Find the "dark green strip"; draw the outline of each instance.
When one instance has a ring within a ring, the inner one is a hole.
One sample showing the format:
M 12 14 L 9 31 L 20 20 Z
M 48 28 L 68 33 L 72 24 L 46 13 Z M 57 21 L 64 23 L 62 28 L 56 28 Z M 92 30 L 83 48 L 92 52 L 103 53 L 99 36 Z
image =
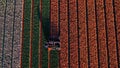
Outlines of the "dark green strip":
M 33 43 L 32 50 L 33 48 L 32 52 L 33 56 L 32 54 L 32 62 L 33 60 L 32 64 L 33 62 L 32 67 L 34 68 L 38 68 L 38 50 L 39 46 L 38 48 L 39 42 L 39 15 L 40 17 L 39 8 L 39 0 L 34 0 L 34 16 L 33 29 Z
M 57 68 L 58 67 L 59 57 L 58 59 L 59 54 L 57 50 L 53 51 L 51 51 L 51 59 L 50 64 L 51 62 L 51 67 L 49 68 Z
M 29 44 L 30 34 L 29 36 L 30 30 L 30 25 L 29 27 L 30 23 L 30 9 L 31 1 L 29 0 L 25 0 L 25 9 L 24 13 L 25 13 L 24 26 L 24 37 L 23 50 L 22 57 L 23 55 L 22 60 L 22 67 L 24 68 L 28 68 L 29 66 Z

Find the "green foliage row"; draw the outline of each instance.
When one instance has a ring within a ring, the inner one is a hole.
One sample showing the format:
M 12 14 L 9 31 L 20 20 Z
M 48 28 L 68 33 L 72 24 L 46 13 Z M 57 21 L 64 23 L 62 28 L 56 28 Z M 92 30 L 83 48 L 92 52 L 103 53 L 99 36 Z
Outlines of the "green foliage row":
M 50 26 L 48 25 L 50 25 L 50 21 L 49 16 L 50 18 L 49 14 L 50 8 L 49 10 L 50 6 L 49 8 L 50 1 L 49 3 L 50 0 L 42 0 L 42 22 L 43 31 L 43 35 L 42 39 L 43 37 L 42 43 L 43 41 L 43 46 L 42 53 L 43 51 L 42 55 L 43 53 L 42 62 L 42 68 L 46 68 L 48 67 L 47 64 L 48 64 L 47 61 L 48 63 L 47 55 L 48 57 L 47 53 L 47 49 L 44 48 L 44 44 L 46 41 L 47 40 L 48 40 L 49 35 L 50 31 L 49 33 Z M 25 25 L 24 30 L 24 38 L 23 53 L 22 64 L 23 68 L 28 68 L 29 64 L 29 44 L 30 34 L 29 36 L 30 30 L 30 25 L 29 27 L 30 23 L 30 13 L 31 5 L 30 7 L 31 3 L 31 0 L 25 0 L 25 9 L 24 13 L 25 11 L 25 15 L 24 24 L 25 22 L 24 27 Z M 39 36 L 39 24 L 40 12 L 41 10 L 39 10 L 39 1 L 41 0 L 34 0 L 34 22 L 33 27 L 34 25 L 33 30 L 33 47 L 32 45 L 33 49 L 33 53 L 32 51 L 33 55 L 33 59 L 32 57 L 33 62 L 32 67 L 34 68 L 38 68 L 38 52 Z M 57 64 L 56 62 L 58 62 L 57 54 L 56 50 L 55 52 L 51 52 L 52 54 L 53 60 L 52 58 L 51 64 L 52 62 L 52 66 L 50 67 L 55 68 L 56 68 Z

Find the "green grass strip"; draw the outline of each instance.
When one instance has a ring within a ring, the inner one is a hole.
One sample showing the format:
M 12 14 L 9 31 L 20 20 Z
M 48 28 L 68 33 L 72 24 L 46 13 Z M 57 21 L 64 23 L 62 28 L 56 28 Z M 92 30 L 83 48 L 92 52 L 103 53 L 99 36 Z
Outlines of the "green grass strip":
M 28 68 L 29 66 L 29 44 L 30 34 L 29 36 L 30 32 L 29 33 L 30 29 L 30 25 L 29 27 L 30 23 L 30 18 L 29 20 L 30 16 L 30 7 L 31 1 L 29 0 L 25 0 L 25 12 L 24 10 L 25 14 L 24 25 L 24 40 L 23 47 L 23 51 L 22 56 L 23 54 L 22 61 L 22 67 L 24 68 Z
M 43 60 L 42 64 L 42 68 L 48 68 L 48 56 L 47 58 L 48 54 L 47 50 L 48 49 L 44 48 L 44 45 L 46 41 L 46 39 L 47 41 L 49 36 L 50 30 L 50 21 L 49 17 L 50 13 L 49 15 L 50 8 L 49 10 L 50 6 L 49 8 L 50 2 L 50 0 L 42 0 L 42 20 L 43 34 L 43 41 L 42 39 L 43 43 L 43 47 L 42 52 L 43 52 L 42 55 L 43 55 L 42 60 Z
M 34 0 L 34 16 L 33 29 L 33 43 L 32 50 L 33 48 L 32 52 L 33 56 L 32 54 L 32 60 L 33 62 L 32 67 L 34 68 L 38 68 L 38 55 L 39 41 L 39 15 L 40 17 L 39 10 L 39 0 Z
M 58 56 L 59 54 L 57 50 L 53 50 L 55 51 L 51 51 L 51 59 L 50 64 L 51 62 L 51 68 L 57 68 L 58 66 L 59 60 Z

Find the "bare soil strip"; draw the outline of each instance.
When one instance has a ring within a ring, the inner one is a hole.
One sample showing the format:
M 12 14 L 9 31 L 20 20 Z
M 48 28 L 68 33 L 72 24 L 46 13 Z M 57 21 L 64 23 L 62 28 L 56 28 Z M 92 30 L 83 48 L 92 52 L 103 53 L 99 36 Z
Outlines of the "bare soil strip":
M 0 68 L 2 64 L 2 60 L 1 62 L 2 58 L 2 46 L 3 34 L 3 28 L 4 20 L 4 16 L 5 4 L 4 6 L 3 2 L 0 1 L 0 25 L 1 23 L 0 28 Z
M 58 0 L 51 0 L 51 3 L 50 8 L 51 6 L 50 11 L 51 9 L 50 14 L 50 18 L 51 22 L 50 23 L 51 25 L 50 26 L 52 27 L 50 28 L 51 30 L 50 36 L 53 37 L 53 36 L 57 37 L 59 32 L 57 31 L 59 31 L 58 28 Z
M 99 47 L 98 45 L 99 49 L 98 47 L 99 51 L 99 56 L 98 54 L 99 58 L 100 66 L 102 68 L 104 67 L 107 68 L 108 66 L 108 59 L 107 61 L 108 58 L 106 44 L 107 46 L 106 41 L 106 36 L 105 23 L 104 11 L 104 7 L 103 0 L 96 0 L 96 10 L 97 18 L 96 16 L 97 21 L 98 31 L 98 43 Z
M 3 44 L 4 48 L 2 49 L 4 49 L 3 56 L 2 55 L 3 59 L 2 63 L 3 61 L 3 67 L 8 68 L 12 67 L 11 66 L 11 61 L 12 55 L 11 57 L 12 52 L 11 54 L 12 48 L 12 40 L 13 32 L 12 34 L 13 30 L 12 32 L 13 27 L 13 23 L 14 9 L 14 1 L 12 0 L 11 1 L 7 1 L 7 5 L 6 14 L 5 25 L 4 29 L 5 27 L 5 34 L 4 32 L 5 35 Z
M 60 67 L 63 68 L 67 68 L 68 66 L 68 25 L 67 27 L 68 23 L 68 13 L 67 8 L 68 10 L 67 1 L 68 0 L 61 0 L 60 3 L 60 27 L 61 25 L 60 32 L 60 46 L 61 44 L 60 48 L 61 46 L 60 55 Z
M 80 67 L 83 68 L 83 67 L 88 68 L 88 54 L 87 41 L 87 35 L 86 31 L 87 33 L 86 29 L 87 31 L 86 24 L 86 1 L 84 0 L 78 0 L 78 10 L 79 14 L 78 12 L 79 18 L 79 30 L 80 38 L 79 36 L 80 46 L 80 58 L 79 56 L 80 60 Z
M 89 52 L 90 58 L 90 67 L 94 67 L 92 68 L 97 67 L 98 67 L 98 54 L 97 50 L 98 52 L 97 47 L 98 46 L 97 43 L 96 28 L 96 24 L 95 11 L 95 4 L 94 0 L 87 0 L 88 2 L 87 1 L 88 7 L 88 34 L 89 38 L 88 36 L 89 40 L 88 43 L 89 41 L 89 43 L 88 47 L 89 45 L 89 50 L 90 54 Z
M 21 17 L 22 13 L 21 14 L 22 10 L 22 4 L 21 0 L 17 0 L 16 2 L 16 6 L 15 9 L 16 7 L 15 14 L 15 18 L 14 31 L 14 35 L 13 46 L 14 44 L 13 49 L 13 61 L 12 59 L 13 63 L 13 65 L 12 63 L 13 67 L 14 68 L 19 68 L 20 66 L 20 39 L 21 25 L 21 19 L 22 21 Z
M 76 4 L 77 6 L 76 1 L 77 0 L 70 0 L 69 3 L 69 19 L 70 25 L 69 23 L 70 27 L 70 67 L 74 68 L 78 68 L 78 39 L 77 26 L 77 12 L 76 14 L 77 10 Z
M 111 59 L 109 59 L 109 63 L 110 67 L 117 68 L 118 68 L 117 57 L 116 43 L 115 31 L 114 28 L 115 28 L 114 23 L 114 18 L 113 11 L 112 0 L 106 0 L 106 4 L 105 2 L 106 6 L 105 5 L 106 9 L 105 12 L 106 10 L 106 22 L 105 22 L 107 26 L 107 30 L 108 42 L 109 58 Z M 114 61 L 114 62 L 113 63 L 113 61 Z
M 114 5 L 115 9 L 115 13 L 116 19 L 115 18 L 116 22 L 117 34 L 117 38 L 118 50 L 119 56 L 118 57 L 120 57 L 120 5 L 120 1 L 118 0 L 114 0 L 115 7 Z M 118 65 L 119 63 L 119 68 L 120 66 L 120 58 L 119 58 Z

